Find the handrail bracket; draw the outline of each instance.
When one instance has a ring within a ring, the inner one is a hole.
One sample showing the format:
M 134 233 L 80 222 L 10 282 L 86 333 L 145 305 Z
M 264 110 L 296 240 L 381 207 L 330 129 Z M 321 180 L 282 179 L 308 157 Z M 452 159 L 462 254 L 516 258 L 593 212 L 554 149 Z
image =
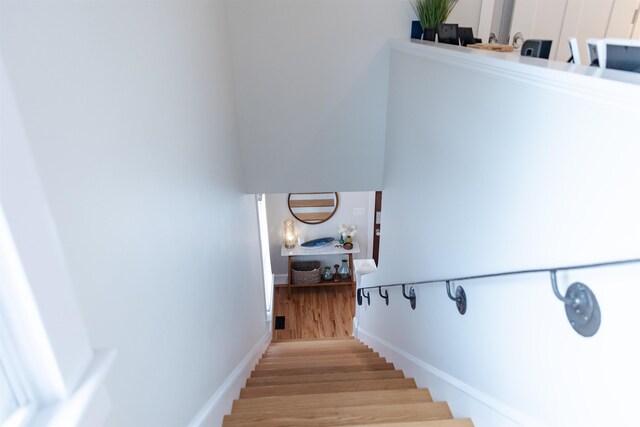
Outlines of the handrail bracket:
M 416 296 L 415 291 L 413 287 L 411 287 L 410 286 L 408 296 L 405 290 L 405 284 L 403 284 L 402 287 L 402 296 L 410 301 L 410 305 L 413 310 L 415 310 L 416 306 Z
M 463 316 L 466 312 L 467 306 L 467 301 L 466 294 L 462 286 L 456 286 L 456 296 L 454 297 L 451 292 L 451 281 L 447 280 L 446 283 L 446 289 L 448 297 L 453 301 L 455 301 L 459 313 Z
M 596 334 L 601 324 L 601 314 L 598 302 L 594 294 L 588 286 L 580 282 L 575 282 L 568 287 L 564 298 L 558 289 L 556 274 L 557 270 L 550 270 L 550 277 L 553 291 L 557 298 L 561 300 L 565 305 L 565 309 L 567 317 L 573 329 L 582 336 L 590 337 Z

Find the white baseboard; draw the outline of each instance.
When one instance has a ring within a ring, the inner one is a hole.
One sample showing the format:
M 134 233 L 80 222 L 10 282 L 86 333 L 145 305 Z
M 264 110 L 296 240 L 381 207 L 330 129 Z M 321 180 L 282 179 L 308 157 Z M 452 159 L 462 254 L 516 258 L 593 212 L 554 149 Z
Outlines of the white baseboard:
M 494 426 L 509 427 L 523 426 L 532 427 L 548 427 L 512 407 L 503 403 L 462 381 L 444 372 L 411 354 L 380 338 L 360 328 L 356 330 L 358 339 L 371 347 L 395 365 L 397 369 L 402 369 L 407 377 L 413 377 L 419 387 L 428 387 L 434 400 L 447 401 L 454 416 L 458 418 L 471 418 L 476 427 Z
M 231 412 L 233 400 L 237 399 L 241 389 L 245 384 L 246 379 L 250 376 L 251 372 L 271 341 L 271 330 L 269 329 L 237 366 L 201 409 L 189 424 L 188 427 L 213 426 L 221 426 L 223 417 Z
M 286 274 L 274 274 L 274 284 L 277 285 L 287 284 L 288 282 L 288 275 Z

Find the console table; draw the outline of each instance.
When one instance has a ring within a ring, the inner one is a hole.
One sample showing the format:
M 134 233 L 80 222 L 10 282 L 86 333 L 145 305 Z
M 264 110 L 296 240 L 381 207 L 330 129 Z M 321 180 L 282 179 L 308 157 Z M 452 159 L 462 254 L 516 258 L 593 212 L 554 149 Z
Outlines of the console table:
M 285 248 L 284 243 L 281 247 L 281 256 L 288 256 L 288 275 L 287 284 L 289 294 L 292 288 L 334 286 L 342 286 L 351 285 L 355 288 L 355 280 L 356 280 L 353 262 L 353 254 L 361 252 L 357 242 L 353 242 L 353 248 L 349 250 L 344 249 L 336 240 L 325 247 L 317 248 L 306 248 L 298 245 L 294 248 L 290 249 Z M 292 259 L 299 256 L 303 257 L 324 256 L 327 255 L 334 255 L 339 256 L 344 255 L 348 255 L 351 280 L 329 281 L 322 281 L 318 283 L 310 284 L 296 284 L 292 286 Z

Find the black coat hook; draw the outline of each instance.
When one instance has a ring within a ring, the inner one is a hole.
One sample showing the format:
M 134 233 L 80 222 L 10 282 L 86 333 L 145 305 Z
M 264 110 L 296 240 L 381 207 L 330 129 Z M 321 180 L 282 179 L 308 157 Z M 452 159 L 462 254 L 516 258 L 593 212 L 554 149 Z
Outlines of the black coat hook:
M 385 293 L 383 295 L 382 291 L 382 287 L 378 287 L 380 297 L 381 297 L 384 299 L 387 306 L 389 305 L 389 297 L 388 290 L 385 289 Z
M 413 287 L 409 287 L 409 294 L 407 295 L 405 291 L 405 286 L 407 286 L 403 284 L 402 287 L 402 293 L 403 297 L 409 300 L 412 309 L 415 310 L 416 306 L 416 297 L 415 292 Z

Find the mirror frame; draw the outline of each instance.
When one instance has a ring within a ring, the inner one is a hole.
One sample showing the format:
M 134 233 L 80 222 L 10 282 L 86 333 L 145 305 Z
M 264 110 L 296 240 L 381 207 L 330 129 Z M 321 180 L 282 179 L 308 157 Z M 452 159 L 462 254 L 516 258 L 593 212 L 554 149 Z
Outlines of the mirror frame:
M 321 224 L 327 221 L 333 217 L 337 211 L 339 206 L 339 196 L 338 192 L 310 192 L 308 193 L 289 193 L 288 195 L 287 204 L 290 212 L 296 220 L 306 224 L 313 225 Z M 325 219 L 320 221 L 312 221 L 304 220 L 298 217 L 293 211 L 291 204 L 291 199 L 292 195 L 296 195 L 297 194 L 334 194 L 336 203 L 333 210 L 329 216 Z

